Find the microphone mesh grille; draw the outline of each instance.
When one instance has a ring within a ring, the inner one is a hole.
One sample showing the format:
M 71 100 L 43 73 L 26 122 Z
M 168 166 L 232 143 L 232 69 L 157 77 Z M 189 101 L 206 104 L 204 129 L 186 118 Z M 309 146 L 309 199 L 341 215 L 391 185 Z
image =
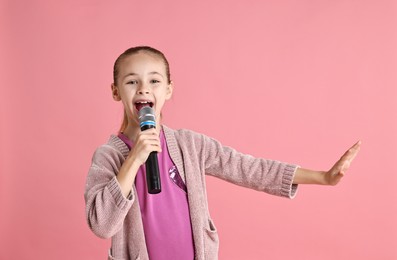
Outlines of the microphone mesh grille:
M 143 107 L 139 112 L 139 119 L 140 123 L 148 121 L 154 121 L 155 123 L 155 114 L 153 108 L 152 108 L 148 106 L 147 107 Z

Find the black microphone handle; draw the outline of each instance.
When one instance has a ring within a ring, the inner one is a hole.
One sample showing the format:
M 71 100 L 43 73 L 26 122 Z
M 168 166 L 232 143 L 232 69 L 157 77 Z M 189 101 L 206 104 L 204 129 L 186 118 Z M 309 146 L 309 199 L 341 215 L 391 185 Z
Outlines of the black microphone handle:
M 157 194 L 161 192 L 161 183 L 158 164 L 157 152 L 151 152 L 146 162 L 146 176 L 148 191 L 148 193 L 153 194 Z
M 158 163 L 157 152 L 151 152 L 148 157 L 145 164 L 146 168 L 146 179 L 148 191 L 149 194 L 157 194 L 161 192 L 161 183 L 159 170 Z M 139 119 L 142 132 L 148 129 L 155 128 L 155 111 L 151 107 L 147 106 L 139 109 Z

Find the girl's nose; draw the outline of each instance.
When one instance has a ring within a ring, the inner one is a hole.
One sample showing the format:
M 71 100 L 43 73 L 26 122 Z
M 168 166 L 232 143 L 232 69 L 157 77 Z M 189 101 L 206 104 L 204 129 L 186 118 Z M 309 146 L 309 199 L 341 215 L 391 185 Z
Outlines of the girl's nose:
M 144 85 L 141 85 L 137 90 L 137 94 L 148 94 L 150 93 L 149 88 Z
M 139 90 L 138 89 L 137 94 L 149 94 L 149 91 L 147 90 L 141 90 L 143 89 Z

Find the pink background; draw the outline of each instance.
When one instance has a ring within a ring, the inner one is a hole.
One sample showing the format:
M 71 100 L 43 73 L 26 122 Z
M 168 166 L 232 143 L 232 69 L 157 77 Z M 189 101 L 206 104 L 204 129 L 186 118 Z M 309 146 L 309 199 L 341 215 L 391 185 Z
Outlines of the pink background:
M 220 259 L 386 259 L 397 259 L 397 197 L 395 189 L 397 182 L 397 1 L 270 1 L 252 0 L 220 1 L 102 1 L 98 0 L 66 1 L 37 0 L 27 1 L 2 0 L 0 9 L 1 45 L 0 212 L 0 259 L 105 259 L 110 242 L 95 237 L 88 228 L 85 219 L 83 194 L 86 176 L 93 151 L 118 129 L 122 115 L 121 104 L 112 101 L 110 89 L 113 62 L 120 53 L 129 47 L 144 44 L 159 48 L 168 57 L 175 86 L 175 95 L 163 111 L 165 124 L 174 128 L 188 128 L 211 136 L 245 153 L 299 164 L 312 169 L 328 169 L 350 145 L 359 139 L 363 141 L 362 149 L 342 183 L 336 187 L 301 186 L 296 200 L 283 199 L 238 187 L 208 176 L 208 188 L 210 209 L 220 234 Z

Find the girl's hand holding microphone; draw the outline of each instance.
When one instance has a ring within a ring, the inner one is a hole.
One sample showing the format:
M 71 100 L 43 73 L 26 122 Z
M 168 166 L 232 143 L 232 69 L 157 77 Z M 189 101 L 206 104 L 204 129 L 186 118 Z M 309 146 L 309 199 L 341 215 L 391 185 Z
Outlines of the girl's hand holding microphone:
M 135 144 L 126 160 L 131 160 L 130 158 L 139 165 L 138 167 L 144 164 L 146 161 L 148 157 L 151 152 L 161 152 L 161 148 L 159 135 L 159 131 L 155 128 L 151 128 L 144 131 L 141 131 L 138 135 L 135 141 Z
M 126 160 L 121 167 L 119 172 L 116 177 L 120 185 L 123 196 L 127 197 L 131 190 L 134 183 L 137 172 L 140 166 L 144 164 L 149 156 L 150 152 L 162 152 L 161 147 L 159 135 L 159 131 L 155 128 L 151 128 L 140 132 L 135 139 L 134 144 Z

